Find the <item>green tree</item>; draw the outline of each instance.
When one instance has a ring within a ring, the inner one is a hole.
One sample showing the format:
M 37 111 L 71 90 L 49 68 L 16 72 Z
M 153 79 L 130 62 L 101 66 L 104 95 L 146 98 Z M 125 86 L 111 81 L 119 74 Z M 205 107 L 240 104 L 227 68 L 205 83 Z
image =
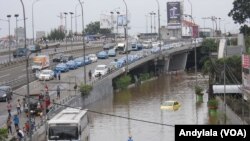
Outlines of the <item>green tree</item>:
M 101 29 L 100 26 L 100 22 L 98 21 L 94 22 L 92 22 L 86 26 L 85 31 L 85 33 L 89 35 L 100 34 L 107 35 L 105 34 L 110 34 L 111 32 L 111 30 L 109 29 Z
M 63 40 L 65 38 L 65 34 L 63 30 L 59 29 L 55 29 L 51 30 L 52 31 L 48 34 L 47 38 L 50 40 Z
M 250 18 L 250 0 L 235 0 L 233 3 L 233 9 L 229 12 L 228 16 L 232 17 L 235 22 L 236 23 L 243 24 L 246 20 Z

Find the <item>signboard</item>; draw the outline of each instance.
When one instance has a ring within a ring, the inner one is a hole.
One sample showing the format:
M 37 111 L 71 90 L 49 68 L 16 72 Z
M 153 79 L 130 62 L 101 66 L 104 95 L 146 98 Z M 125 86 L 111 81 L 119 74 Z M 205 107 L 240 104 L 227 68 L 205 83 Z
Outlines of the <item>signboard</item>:
M 112 27 L 111 16 L 109 15 L 101 14 L 100 17 L 100 28 L 102 29 L 106 28 L 104 29 L 111 28 Z
M 198 38 L 199 36 L 199 31 L 198 26 L 192 26 L 192 30 L 193 34 L 192 32 L 193 38 Z
M 180 2 L 167 2 L 167 16 L 168 24 L 180 24 L 181 22 L 181 15 Z
M 190 27 L 186 26 L 182 26 L 182 36 L 188 37 L 192 37 L 191 36 L 192 31 Z
M 119 15 L 117 18 L 117 22 L 118 26 L 125 26 L 127 22 L 127 20 L 126 15 Z
M 242 75 L 242 79 L 243 83 L 242 83 L 244 88 L 248 90 L 250 90 L 250 72 L 249 74 L 250 70 L 249 71 L 250 67 L 250 56 L 246 54 L 243 54 L 242 57 L 242 69 L 243 67 L 242 71 L 243 69 Z
M 250 63 L 249 65 L 250 60 L 248 59 L 250 59 L 249 55 L 243 54 L 242 57 L 242 67 L 248 69 L 250 68 Z

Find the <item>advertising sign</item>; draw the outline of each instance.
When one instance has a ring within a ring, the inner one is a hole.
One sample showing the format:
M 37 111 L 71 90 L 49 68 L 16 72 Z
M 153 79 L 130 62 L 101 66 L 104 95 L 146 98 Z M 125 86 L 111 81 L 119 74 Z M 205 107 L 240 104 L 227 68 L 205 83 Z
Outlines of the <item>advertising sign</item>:
M 109 15 L 101 14 L 100 17 L 100 27 L 101 29 L 105 28 L 108 29 L 106 28 L 111 28 L 112 27 L 111 16 Z
M 125 26 L 127 22 L 127 20 L 126 15 L 119 15 L 117 18 L 117 22 L 118 26 Z
M 181 15 L 180 2 L 167 2 L 167 16 L 168 24 L 180 24 L 181 20 L 180 22 L 181 18 Z

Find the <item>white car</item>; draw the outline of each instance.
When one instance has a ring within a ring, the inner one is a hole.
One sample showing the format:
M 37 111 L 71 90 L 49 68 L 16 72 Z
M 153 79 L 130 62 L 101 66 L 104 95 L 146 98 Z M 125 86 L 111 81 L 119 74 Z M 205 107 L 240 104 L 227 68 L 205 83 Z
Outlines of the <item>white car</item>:
M 54 71 L 47 69 L 43 70 L 40 70 L 42 71 L 38 72 L 37 76 L 39 80 L 50 80 L 54 79 Z
M 94 71 L 93 76 L 95 77 L 99 77 L 107 74 L 108 72 L 108 66 L 106 65 L 97 65 L 97 66 Z
M 91 61 L 93 62 L 97 62 L 97 58 L 98 59 L 96 55 L 97 54 L 90 54 L 88 55 Z

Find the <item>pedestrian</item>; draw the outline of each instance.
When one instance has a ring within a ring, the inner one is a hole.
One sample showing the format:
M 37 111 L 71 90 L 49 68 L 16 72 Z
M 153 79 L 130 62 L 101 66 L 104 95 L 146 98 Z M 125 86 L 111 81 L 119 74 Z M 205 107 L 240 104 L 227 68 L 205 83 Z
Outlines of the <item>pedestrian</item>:
M 12 126 L 11 116 L 8 116 L 6 124 L 8 129 L 8 135 L 10 132 L 12 136 L 12 128 L 11 124 Z
M 128 141 L 133 141 L 132 137 L 130 135 Z
M 61 73 L 62 72 L 58 71 L 58 78 L 59 82 L 61 78 Z
M 9 115 L 10 116 L 11 116 L 11 112 L 12 106 L 9 100 L 7 104 L 7 108 Z
M 57 89 L 57 98 L 60 99 L 60 88 L 58 84 Z
M 16 103 L 17 114 L 21 114 L 21 103 L 19 98 Z
M 19 116 L 18 118 L 17 114 L 15 114 L 13 120 L 14 124 L 16 129 L 19 128 Z
M 101 72 L 98 73 L 98 78 L 101 79 Z
M 21 129 L 17 128 L 16 130 L 17 134 L 17 137 L 18 141 L 23 141 L 24 139 L 24 133 Z
M 54 71 L 54 78 L 57 79 L 57 71 Z
M 89 71 L 89 79 L 91 82 L 92 74 L 91 70 L 89 70 Z
M 28 135 L 30 127 L 28 121 L 26 121 L 25 126 L 25 130 Z
M 25 108 L 26 105 L 26 101 L 24 97 L 22 101 L 23 107 L 23 111 L 26 107 Z

